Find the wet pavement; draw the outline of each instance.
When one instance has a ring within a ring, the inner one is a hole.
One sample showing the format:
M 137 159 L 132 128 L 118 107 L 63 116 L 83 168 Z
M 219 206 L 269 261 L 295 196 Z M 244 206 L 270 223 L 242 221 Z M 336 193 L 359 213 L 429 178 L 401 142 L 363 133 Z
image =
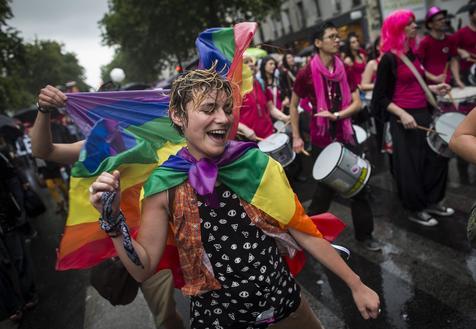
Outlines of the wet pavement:
M 476 197 L 476 167 L 471 165 L 463 172 L 459 171 L 456 159 L 451 159 L 446 204 L 457 211 L 453 217 L 439 218 L 440 224 L 431 228 L 423 227 L 407 220 L 407 216 L 399 203 L 384 155 L 374 151 L 374 145 L 369 140 L 367 156 L 373 165 L 373 173 L 370 181 L 371 203 L 375 218 L 374 236 L 385 244 L 382 252 L 371 252 L 364 249 L 354 239 L 348 199 L 338 199 L 332 204 L 331 211 L 346 222 L 347 227 L 335 242 L 350 249 L 352 253 L 348 263 L 360 276 L 362 280 L 380 295 L 382 306 L 381 316 L 376 320 L 363 321 L 354 305 L 350 291 L 338 278 L 309 257 L 307 265 L 298 278 L 305 295 L 326 328 L 345 329 L 379 328 L 418 329 L 430 328 L 467 329 L 476 329 L 476 249 L 472 249 L 466 239 L 466 223 L 469 210 Z M 40 189 L 43 199 L 48 205 L 48 212 L 31 220 L 39 234 L 30 244 L 37 275 L 37 282 L 40 293 L 40 302 L 36 308 L 28 312 L 18 326 L 6 321 L 0 323 L 0 328 L 42 329 L 111 328 L 154 328 L 152 318 L 141 295 L 130 305 L 114 308 L 89 285 L 89 270 L 58 272 L 54 270 L 56 251 L 64 223 L 64 214 L 57 214 L 46 189 Z M 306 182 L 293 184 L 302 202 L 308 207 L 313 190 L 313 179 Z M 187 300 L 176 293 L 180 312 L 187 316 Z M 304 159 L 304 168 L 310 173 L 312 165 L 309 159 Z

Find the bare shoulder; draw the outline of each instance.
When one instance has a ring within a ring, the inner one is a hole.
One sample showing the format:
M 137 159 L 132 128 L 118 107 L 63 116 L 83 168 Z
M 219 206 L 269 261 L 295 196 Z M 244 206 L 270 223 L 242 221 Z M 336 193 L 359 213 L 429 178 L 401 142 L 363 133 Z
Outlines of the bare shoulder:
M 169 195 L 168 190 L 167 190 L 152 195 L 145 198 L 144 197 L 143 203 L 142 205 L 144 210 L 147 208 L 153 208 L 156 210 L 163 210 L 167 211 L 168 209 L 168 199 L 169 201 L 168 193 Z

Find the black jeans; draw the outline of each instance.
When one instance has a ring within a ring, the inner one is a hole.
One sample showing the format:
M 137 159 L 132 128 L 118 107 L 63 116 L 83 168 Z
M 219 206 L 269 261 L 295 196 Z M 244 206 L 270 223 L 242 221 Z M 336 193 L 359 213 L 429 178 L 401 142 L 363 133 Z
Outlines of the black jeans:
M 361 241 L 371 237 L 374 227 L 372 210 L 369 203 L 367 188 L 363 188 L 359 193 L 350 199 L 351 205 L 351 212 L 356 240 Z M 309 214 L 318 214 L 326 212 L 329 210 L 331 203 L 337 195 L 336 191 L 324 184 L 316 181 L 316 187 L 309 210 Z M 323 149 L 313 146 L 312 152 L 312 156 L 315 161 L 322 150 Z M 358 148 L 346 146 L 354 152 L 359 155 Z

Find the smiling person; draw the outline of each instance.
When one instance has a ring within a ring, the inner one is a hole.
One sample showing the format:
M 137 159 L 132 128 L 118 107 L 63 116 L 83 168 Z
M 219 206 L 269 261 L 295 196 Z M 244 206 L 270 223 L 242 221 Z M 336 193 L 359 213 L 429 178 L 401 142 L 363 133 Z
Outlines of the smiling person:
M 102 213 L 102 228 L 110 235 L 119 256 L 128 270 L 135 279 L 142 282 L 152 274 L 162 256 L 167 238 L 167 227 L 170 222 L 179 254 L 180 264 L 185 282 L 182 292 L 190 297 L 191 328 L 264 328 L 273 323 L 276 328 L 322 328 L 306 301 L 301 296 L 299 287 L 280 254 L 280 250 L 286 250 L 291 256 L 299 245 L 341 278 L 351 289 L 357 308 L 365 319 L 378 317 L 379 299 L 376 293 L 361 282 L 359 277 L 352 271 L 320 233 L 307 215 L 302 212 L 284 225 L 281 216 L 274 217 L 254 205 L 255 199 L 249 200 L 249 194 L 256 189 L 256 174 L 264 169 L 272 175 L 272 191 L 281 189 L 291 192 L 288 200 L 271 194 L 267 202 L 270 214 L 274 212 L 273 208 L 292 201 L 300 212 L 302 207 L 295 199 L 280 165 L 259 150 L 254 143 L 228 141 L 233 122 L 232 85 L 213 70 L 193 70 L 175 80 L 171 91 L 169 115 L 176 129 L 185 137 L 187 145 L 153 172 L 144 185 L 141 225 L 136 239 L 130 240 L 118 227 L 124 228 L 125 222 L 118 205 L 120 197 L 120 172 L 102 173 L 91 186 L 90 202 Z
M 304 145 L 299 129 L 299 115 L 297 107 L 301 98 L 308 98 L 312 105 L 312 117 L 310 125 L 312 149 L 312 156 L 315 160 L 322 150 L 334 141 L 340 142 L 356 153 L 361 153 L 353 132 L 350 118 L 362 108 L 358 89 L 352 75 L 347 74 L 343 63 L 338 56 L 340 38 L 336 28 L 331 22 L 324 22 L 316 30 L 313 37 L 314 45 L 318 52 L 312 59 L 310 63 L 300 70 L 295 81 L 290 107 L 293 139 L 293 148 L 296 153 L 303 152 Z M 365 188 L 351 199 L 351 210 L 356 238 L 365 249 L 372 251 L 378 251 L 382 249 L 380 243 L 372 237 L 373 227 L 373 214 L 369 203 L 366 189 Z M 320 182 L 316 182 L 316 189 L 308 212 L 314 214 L 326 213 L 336 195 L 335 190 Z
M 404 61 L 408 59 L 420 76 L 424 76 L 424 70 L 419 60 L 414 54 L 415 38 L 417 33 L 414 12 L 407 10 L 397 10 L 388 16 L 383 23 L 381 37 L 382 37 L 381 50 L 384 54 L 378 66 L 372 101 L 372 108 L 386 110 L 390 113 L 390 127 L 393 144 L 393 154 L 392 159 L 399 197 L 403 205 L 410 213 L 408 219 L 424 226 L 435 226 L 439 222 L 432 215 L 445 216 L 450 216 L 455 212 L 441 203 L 445 194 L 448 170 L 448 160 L 432 151 L 426 142 L 426 132 L 420 129 L 416 129 L 418 125 L 426 127 L 430 126 L 432 118 L 427 98 L 431 92 L 443 94 L 449 90 L 449 85 L 442 83 L 435 85 L 429 85 L 426 92 L 419 82 L 416 76 Z

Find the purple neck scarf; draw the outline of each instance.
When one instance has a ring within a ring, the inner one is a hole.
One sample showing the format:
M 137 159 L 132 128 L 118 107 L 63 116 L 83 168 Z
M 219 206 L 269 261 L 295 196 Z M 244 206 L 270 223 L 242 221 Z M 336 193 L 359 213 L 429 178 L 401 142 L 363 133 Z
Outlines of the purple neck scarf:
M 244 154 L 249 149 L 257 147 L 256 143 L 248 142 L 229 141 L 226 146 L 224 151 L 221 156 L 213 159 L 203 158 L 197 161 L 192 155 L 187 148 L 183 148 L 175 155 L 186 162 L 185 165 L 188 170 L 188 176 L 190 184 L 200 196 L 205 197 L 207 204 L 212 207 L 217 208 L 218 206 L 218 199 L 214 192 L 215 185 L 218 175 L 218 168 L 233 162 Z

